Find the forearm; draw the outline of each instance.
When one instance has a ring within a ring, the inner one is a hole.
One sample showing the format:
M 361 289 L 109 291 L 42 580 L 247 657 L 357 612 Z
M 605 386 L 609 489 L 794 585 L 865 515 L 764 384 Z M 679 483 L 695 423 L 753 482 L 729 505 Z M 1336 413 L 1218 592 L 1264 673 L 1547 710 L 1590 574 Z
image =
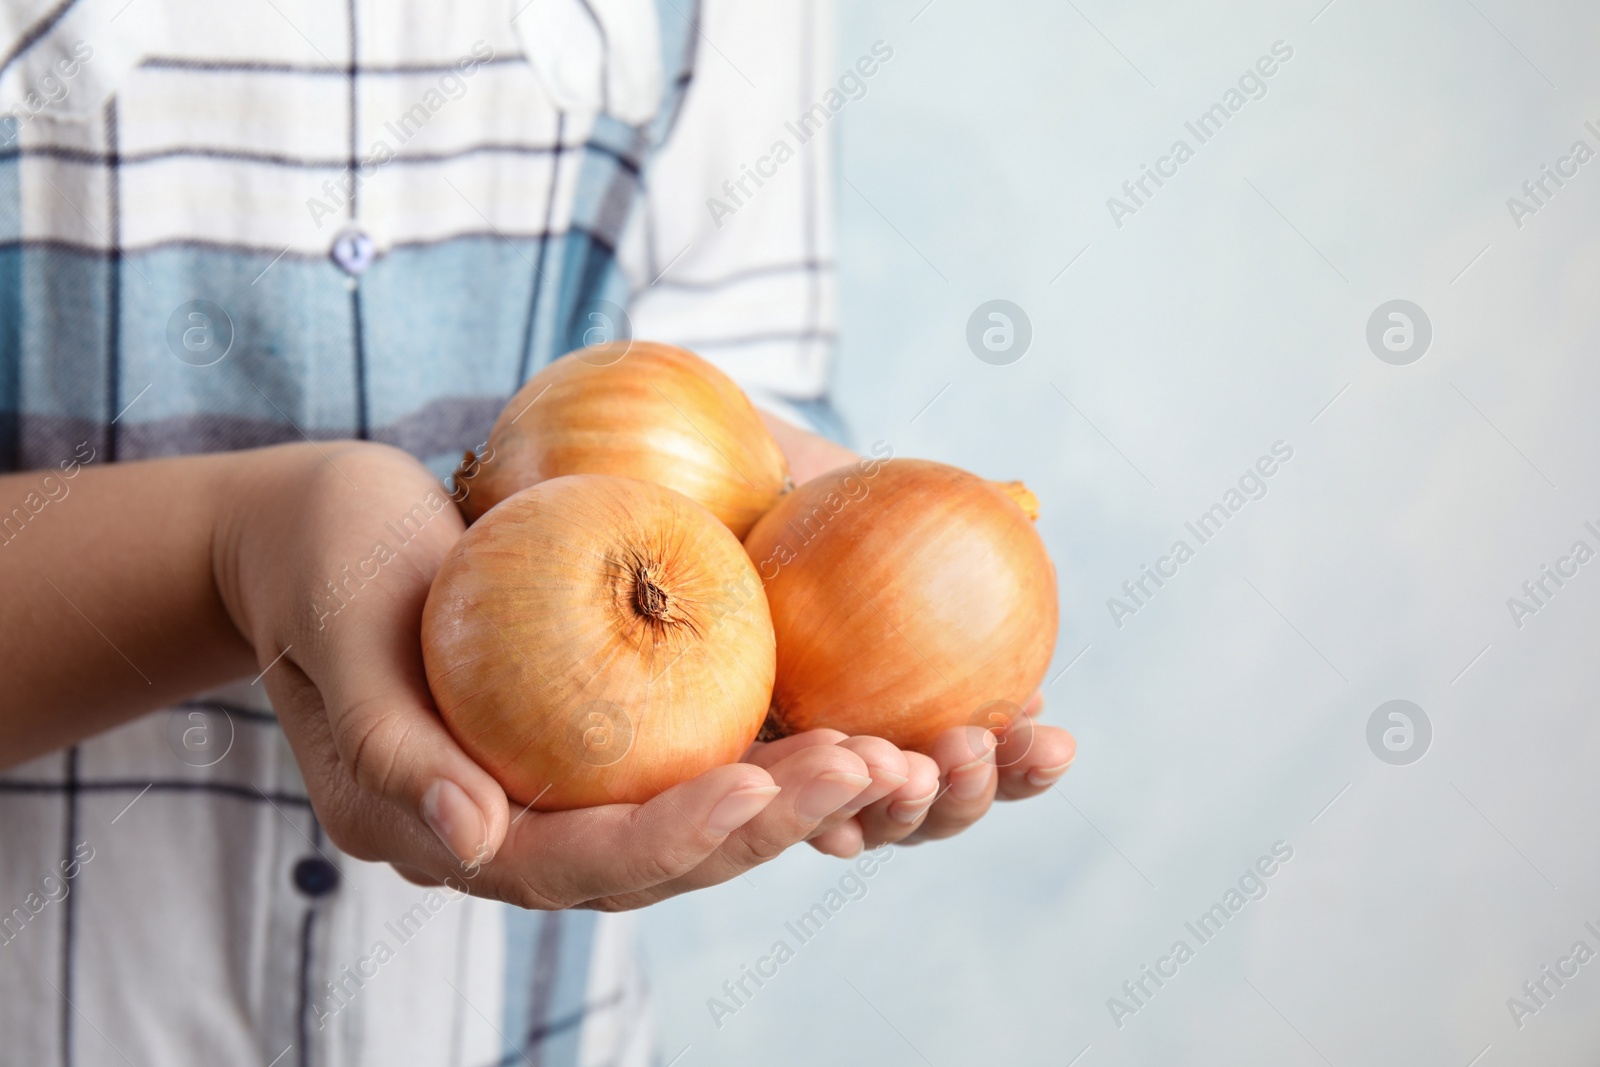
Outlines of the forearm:
M 224 609 L 214 580 L 213 541 L 221 514 L 233 494 L 252 478 L 261 453 L 239 453 L 76 468 L 71 474 L 58 469 L 0 476 L 0 677 L 5 685 L 0 707 L 0 768 L 74 743 L 150 710 L 249 674 L 255 657 Z
M 789 462 L 793 481 L 799 485 L 824 472 L 853 462 L 858 458 L 855 452 L 826 438 L 801 428 L 766 410 L 758 408 L 758 413 Z

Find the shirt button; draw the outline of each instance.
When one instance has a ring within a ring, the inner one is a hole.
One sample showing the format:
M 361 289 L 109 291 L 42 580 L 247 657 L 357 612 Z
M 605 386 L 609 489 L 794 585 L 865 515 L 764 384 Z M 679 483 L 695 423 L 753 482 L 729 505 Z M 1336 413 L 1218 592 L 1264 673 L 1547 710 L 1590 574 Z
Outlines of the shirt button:
M 359 228 L 349 226 L 336 237 L 331 250 L 331 257 L 339 268 L 351 276 L 358 276 L 366 271 L 376 259 L 376 247 L 371 237 Z
M 305 895 L 314 898 L 325 896 L 337 887 L 340 877 L 339 873 L 332 863 L 319 857 L 307 857 L 297 862 L 293 870 L 293 881 L 298 890 Z

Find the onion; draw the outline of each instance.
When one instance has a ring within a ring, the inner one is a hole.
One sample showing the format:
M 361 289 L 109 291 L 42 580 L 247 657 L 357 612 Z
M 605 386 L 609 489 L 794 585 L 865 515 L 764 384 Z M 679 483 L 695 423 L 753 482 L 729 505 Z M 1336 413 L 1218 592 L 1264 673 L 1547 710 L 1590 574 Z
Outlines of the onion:
M 633 341 L 581 349 L 558 359 L 528 380 L 497 417 L 482 458 L 468 453 L 456 475 L 457 488 L 467 491 L 460 508 L 469 524 L 512 493 L 547 479 L 580 472 L 642 478 L 673 489 L 704 505 L 741 538 L 790 485 L 787 461 L 746 396 L 727 375 L 691 352 L 665 344 Z
M 774 673 L 774 636 L 762 587 L 738 541 L 712 514 L 679 493 L 642 481 L 595 474 L 550 479 L 510 497 L 467 530 L 450 551 L 433 583 L 423 612 L 423 653 L 428 683 L 444 721 L 466 752 L 495 776 L 514 800 L 546 811 L 645 799 L 711 768 L 738 760 L 756 735 L 767 711 Z
M 965 724 L 993 727 L 1014 718 L 1044 677 L 1054 647 L 1059 619 L 1054 568 L 1023 504 L 1037 499 L 1018 483 L 1002 486 L 945 464 L 897 458 L 886 462 L 868 460 L 824 474 L 784 497 L 752 530 L 745 547 L 764 582 L 779 650 L 768 734 L 772 736 L 823 727 L 884 738 L 903 748 L 926 751 L 941 731 Z

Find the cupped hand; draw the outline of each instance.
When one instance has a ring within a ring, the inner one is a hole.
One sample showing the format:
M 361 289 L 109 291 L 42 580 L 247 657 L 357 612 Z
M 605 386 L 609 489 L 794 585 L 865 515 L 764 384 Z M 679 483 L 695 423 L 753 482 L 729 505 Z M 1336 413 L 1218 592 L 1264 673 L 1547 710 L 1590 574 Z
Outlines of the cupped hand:
M 498 783 L 458 746 L 437 714 L 427 687 L 420 647 L 421 614 L 433 576 L 464 527 L 455 506 L 431 474 L 407 454 L 384 446 L 350 442 L 265 449 L 242 463 L 213 546 L 217 583 L 233 622 L 253 645 L 263 679 L 301 770 L 314 809 L 333 844 L 357 859 L 388 862 L 414 881 L 438 883 L 531 908 L 629 908 L 727 880 L 816 834 L 823 821 L 882 784 L 858 747 L 842 744 L 772 746 L 761 760 L 719 767 L 639 805 L 612 805 L 558 813 L 531 812 L 510 803 Z
M 812 845 L 825 853 L 848 858 L 866 848 L 888 843 L 912 843 L 954 836 L 985 815 L 995 800 L 1025 799 L 1045 791 L 1065 774 L 1075 756 L 1076 740 L 1064 729 L 1037 723 L 1044 699 L 1036 693 L 1010 722 L 988 730 L 966 725 L 941 733 L 927 754 L 900 750 L 882 738 L 850 737 L 836 731 L 816 730 L 764 746 L 756 744 L 746 759 L 759 765 L 803 746 L 836 745 L 856 753 L 872 769 L 873 785 L 844 810 L 823 822 L 809 840 Z M 861 458 L 852 450 L 763 411 L 763 419 L 787 457 L 797 485 Z

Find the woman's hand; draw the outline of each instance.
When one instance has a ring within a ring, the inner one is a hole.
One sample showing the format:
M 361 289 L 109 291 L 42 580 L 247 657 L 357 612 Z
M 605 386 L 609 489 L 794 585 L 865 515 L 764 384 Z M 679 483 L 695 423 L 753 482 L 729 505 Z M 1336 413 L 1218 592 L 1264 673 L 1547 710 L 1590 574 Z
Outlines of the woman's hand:
M 420 647 L 421 614 L 433 576 L 463 527 L 455 506 L 429 472 L 403 451 L 352 442 L 263 450 L 238 473 L 215 535 L 217 582 L 230 617 L 251 644 L 319 818 L 335 846 L 360 859 L 389 862 L 414 881 L 442 883 L 530 908 L 630 908 L 731 878 L 815 834 L 825 820 L 876 785 L 865 760 L 847 745 L 792 746 L 760 760 L 717 768 L 642 805 L 612 805 L 558 813 L 527 812 L 509 804 L 501 786 L 457 745 L 435 710 L 426 682 Z
M 856 753 L 871 769 L 873 784 L 844 809 L 822 823 L 810 839 L 812 846 L 828 854 L 849 858 L 867 847 L 896 842 L 911 843 L 953 836 L 983 817 L 995 799 L 1014 800 L 1034 796 L 1048 789 L 1069 769 L 1075 755 L 1075 740 L 1067 731 L 1035 722 L 1043 707 L 1043 697 L 1036 693 L 1018 717 L 985 730 L 974 726 L 957 727 L 939 736 L 928 754 L 900 750 L 882 738 L 850 737 L 836 731 L 814 730 L 769 744 L 753 746 L 746 759 L 759 765 L 815 745 L 834 745 Z M 853 451 L 762 411 L 762 417 L 788 459 L 796 484 L 860 459 Z

